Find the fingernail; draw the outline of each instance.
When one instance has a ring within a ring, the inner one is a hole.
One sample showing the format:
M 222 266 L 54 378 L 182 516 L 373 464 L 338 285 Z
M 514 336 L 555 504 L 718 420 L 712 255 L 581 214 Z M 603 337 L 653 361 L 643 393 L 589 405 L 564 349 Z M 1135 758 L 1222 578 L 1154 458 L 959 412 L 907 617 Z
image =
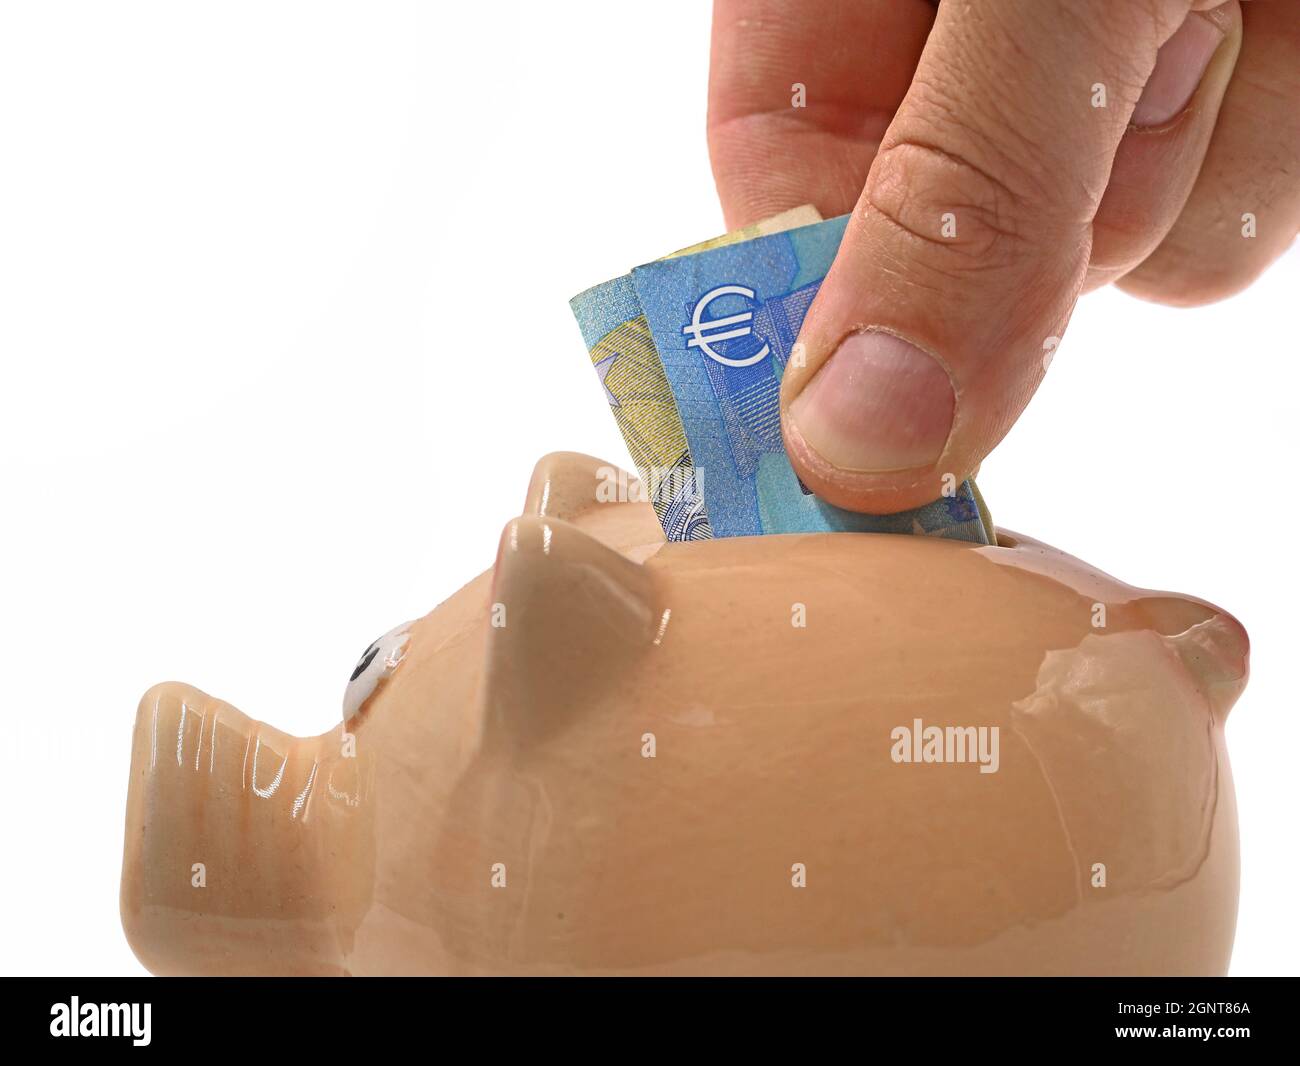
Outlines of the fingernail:
M 1216 21 L 1191 12 L 1176 32 L 1159 50 L 1155 67 L 1141 95 L 1131 118 L 1132 125 L 1140 127 L 1154 127 L 1167 123 L 1186 108 L 1197 88 L 1213 55 L 1225 36 Z
M 831 465 L 843 470 L 879 472 L 930 466 L 940 457 L 951 431 L 956 403 L 948 372 L 928 353 L 889 333 L 872 330 L 849 335 L 790 405 L 790 419 L 806 443 Z

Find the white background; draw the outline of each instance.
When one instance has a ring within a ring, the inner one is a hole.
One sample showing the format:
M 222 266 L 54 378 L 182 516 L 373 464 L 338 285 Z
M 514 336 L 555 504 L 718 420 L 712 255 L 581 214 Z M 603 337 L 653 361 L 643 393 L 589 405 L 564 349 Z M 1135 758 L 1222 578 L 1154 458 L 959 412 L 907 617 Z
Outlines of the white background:
M 155 680 L 182 678 L 290 732 L 317 733 L 337 722 L 343 685 L 360 650 L 393 624 L 424 613 L 491 562 L 500 528 L 519 510 L 533 461 L 548 450 L 574 449 L 629 462 L 566 303 L 577 290 L 722 229 L 703 136 L 709 15 L 707 3 L 286 4 L 42 3 L 0 8 L 0 639 L 5 693 L 0 775 L 5 811 L 0 874 L 0 972 L 139 974 L 120 929 L 117 898 L 130 738 L 137 698 Z M 1297 351 L 1295 311 L 1300 262 L 1295 250 L 1247 294 L 1208 309 L 1172 312 L 1107 291 L 1084 299 L 1038 397 L 979 478 L 999 524 L 1049 541 L 1134 584 L 1198 594 L 1236 613 L 1253 636 L 1254 678 L 1227 726 L 1242 821 L 1242 891 L 1234 973 L 1295 974 L 1300 955 L 1296 805 L 1300 725 L 1295 678 Z

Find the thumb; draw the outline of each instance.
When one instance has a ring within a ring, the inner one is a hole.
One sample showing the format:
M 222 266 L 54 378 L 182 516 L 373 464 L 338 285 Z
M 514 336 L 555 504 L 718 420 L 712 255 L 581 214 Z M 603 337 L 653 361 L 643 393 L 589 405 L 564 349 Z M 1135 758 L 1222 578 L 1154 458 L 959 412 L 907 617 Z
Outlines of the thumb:
M 1156 63 L 1158 49 L 1188 17 L 1191 0 L 987 0 L 977 4 L 942 3 L 908 93 L 883 139 L 839 251 L 804 324 L 782 386 L 783 429 L 792 464 L 808 488 L 841 507 L 883 513 L 919 506 L 942 495 L 945 474 L 964 479 L 1007 432 L 1035 390 L 1085 280 L 1095 215 L 1120 141 Z M 1160 76 L 1190 79 L 1189 96 L 1205 66 L 1189 60 Z M 1181 89 L 1153 84 L 1166 98 Z M 1207 34 L 1207 63 L 1217 39 Z

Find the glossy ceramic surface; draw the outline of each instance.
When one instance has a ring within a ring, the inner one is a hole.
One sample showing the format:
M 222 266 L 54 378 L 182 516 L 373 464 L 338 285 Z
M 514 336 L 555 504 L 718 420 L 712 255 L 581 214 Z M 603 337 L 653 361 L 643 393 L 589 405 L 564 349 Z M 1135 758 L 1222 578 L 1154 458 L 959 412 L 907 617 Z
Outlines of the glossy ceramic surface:
M 1247 637 L 1235 619 L 1198 599 L 1133 589 L 1050 547 L 1005 532 L 998 547 L 890 535 L 820 534 L 666 544 L 648 503 L 598 503 L 608 464 L 563 453 L 540 461 L 523 515 L 505 527 L 496 565 L 424 618 L 385 637 L 359 667 L 346 722 L 318 738 L 292 738 L 184 684 L 157 685 L 140 702 L 132 756 L 121 901 L 124 928 L 140 960 L 154 973 L 469 974 L 1214 974 L 1227 968 L 1236 914 L 1238 831 L 1222 723 L 1246 679 Z M 969 744 L 928 749 L 952 759 L 924 762 L 926 727 L 961 729 Z

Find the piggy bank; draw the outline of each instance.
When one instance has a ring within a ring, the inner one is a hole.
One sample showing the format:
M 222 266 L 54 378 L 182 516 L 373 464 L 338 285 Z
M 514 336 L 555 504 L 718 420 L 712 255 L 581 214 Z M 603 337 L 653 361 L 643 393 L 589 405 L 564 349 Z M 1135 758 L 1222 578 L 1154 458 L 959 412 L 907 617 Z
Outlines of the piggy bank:
M 159 974 L 870 974 L 1220 974 L 1229 965 L 1239 876 L 1236 810 L 1222 728 L 1246 679 L 1248 638 L 1233 617 L 1199 599 L 1138 590 L 1032 539 L 1002 532 L 993 547 L 902 535 L 834 533 L 666 543 L 651 506 L 608 491 L 611 466 L 567 452 L 540 460 L 521 516 L 506 524 L 495 565 L 426 616 L 375 641 L 352 672 L 340 725 L 314 739 L 289 736 L 189 686 L 168 682 L 145 693 L 135 720 L 120 910 L 130 944 L 145 967 Z

